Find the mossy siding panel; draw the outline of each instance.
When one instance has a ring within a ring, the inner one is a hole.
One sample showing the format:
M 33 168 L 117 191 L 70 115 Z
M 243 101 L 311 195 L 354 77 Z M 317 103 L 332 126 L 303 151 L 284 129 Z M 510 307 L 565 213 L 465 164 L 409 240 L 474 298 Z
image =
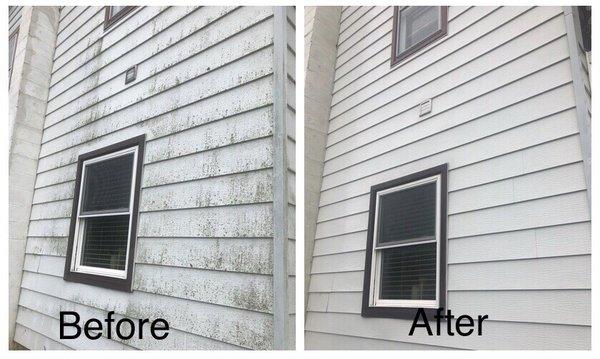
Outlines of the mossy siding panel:
M 287 205 L 288 211 L 287 215 L 288 227 L 287 233 L 288 237 L 287 244 L 287 263 L 288 283 L 287 287 L 288 309 L 288 333 L 286 333 L 286 344 L 288 348 L 295 349 L 295 282 L 296 278 L 295 265 L 295 242 L 296 238 L 295 227 L 295 176 L 296 172 L 295 159 L 295 142 L 296 144 L 295 131 L 296 122 L 295 113 L 296 109 L 295 98 L 295 84 L 296 78 L 295 73 L 296 53 L 295 38 L 296 14 L 295 7 L 287 7 L 286 10 L 286 72 L 287 76 L 286 81 L 286 142 L 287 169 L 286 170 L 288 193 Z
M 32 349 L 270 349 L 273 345 L 272 237 L 273 167 L 272 147 L 273 117 L 273 7 L 140 7 L 105 32 L 103 7 L 62 7 L 31 218 L 16 335 L 16 341 Z M 78 155 L 145 133 L 146 137 L 133 291 L 126 293 L 62 280 Z M 108 339 L 105 332 L 99 341 L 58 339 L 59 310 L 77 310 L 84 318 L 103 318 L 109 310 L 130 318 L 166 318 L 172 329 L 166 341 Z M 126 86 L 124 72 L 137 64 L 137 79 Z M 293 123 L 293 106 L 288 121 Z
M 11 34 L 19 27 L 21 19 L 22 6 L 11 6 L 12 9 L 10 9 L 9 14 L 9 24 L 8 31 L 9 29 L 9 34 Z
M 333 96 L 327 142 L 306 319 L 307 349 L 349 349 L 348 345 L 375 349 L 418 348 L 422 345 L 468 349 L 584 349 L 590 347 L 591 242 L 590 223 L 567 36 L 562 7 L 449 7 L 448 34 L 390 69 L 392 7 L 347 7 L 342 10 Z M 370 186 L 416 172 L 448 162 L 448 305 L 454 314 L 488 314 L 483 337 L 429 337 L 421 333 L 408 337 L 411 320 L 360 317 L 363 283 Z M 417 104 L 431 97 L 433 104 L 432 113 L 419 117 Z

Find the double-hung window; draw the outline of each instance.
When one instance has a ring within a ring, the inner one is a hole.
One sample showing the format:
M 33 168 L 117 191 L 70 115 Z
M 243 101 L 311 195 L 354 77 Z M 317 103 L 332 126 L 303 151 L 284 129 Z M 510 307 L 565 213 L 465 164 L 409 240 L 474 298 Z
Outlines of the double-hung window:
M 362 315 L 369 316 L 412 318 L 419 307 L 430 311 L 445 306 L 446 220 L 446 182 L 447 164 L 372 187 L 371 197 L 364 285 Z
M 137 137 L 84 155 L 79 156 L 69 241 L 67 262 L 65 266 L 65 279 L 95 285 L 122 290 L 131 290 L 133 259 L 134 254 L 141 169 L 143 156 L 144 136 Z
M 400 7 L 396 6 L 394 12 L 391 65 L 394 65 L 447 33 L 447 6 L 408 6 Z

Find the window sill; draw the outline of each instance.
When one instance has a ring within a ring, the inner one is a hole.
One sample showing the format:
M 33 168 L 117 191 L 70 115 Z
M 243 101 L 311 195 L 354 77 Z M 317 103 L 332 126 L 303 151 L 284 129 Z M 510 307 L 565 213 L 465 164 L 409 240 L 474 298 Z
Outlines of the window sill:
M 66 271 L 63 277 L 65 281 L 86 284 L 94 286 L 99 287 L 121 291 L 128 292 L 132 292 L 132 283 L 131 278 L 127 279 L 128 278 L 123 279 L 119 278 L 102 276 L 92 274 L 77 272 L 70 271 Z
M 411 308 L 405 307 L 383 307 L 363 306 L 361 313 L 361 317 L 374 318 L 382 318 L 403 319 L 414 320 L 417 314 L 418 307 Z M 437 308 L 423 308 L 424 311 L 427 317 L 432 318 L 437 314 Z

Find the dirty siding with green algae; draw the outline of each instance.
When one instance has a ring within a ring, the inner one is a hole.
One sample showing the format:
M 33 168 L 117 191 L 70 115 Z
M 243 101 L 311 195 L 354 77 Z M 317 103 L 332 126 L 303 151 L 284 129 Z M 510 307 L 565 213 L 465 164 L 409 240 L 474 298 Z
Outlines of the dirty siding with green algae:
M 274 115 L 274 20 L 276 9 L 269 7 L 140 7 L 108 31 L 103 30 L 104 10 L 99 7 L 62 7 L 61 18 L 30 221 L 15 340 L 28 348 L 119 349 L 273 349 L 273 310 L 273 137 L 274 121 L 286 121 L 284 128 L 293 131 L 294 100 L 288 100 L 286 119 Z M 144 133 L 146 137 L 133 291 L 126 293 L 62 280 L 78 155 Z M 98 341 L 58 339 L 58 316 L 60 310 L 77 310 L 82 320 L 105 317 L 108 310 L 129 318 L 166 318 L 172 329 L 165 341 L 108 339 L 107 332 Z M 287 92 L 293 95 L 293 46 L 287 46 L 288 74 Z M 293 238 L 293 185 L 288 184 L 288 235 Z M 124 70 L 138 64 L 137 81 L 124 85 Z M 294 11 L 288 10 L 288 37 L 294 34 Z M 287 134 L 287 152 L 293 154 L 293 133 Z M 293 272 L 289 272 L 288 296 L 293 298 Z M 290 305 L 288 327 L 293 328 L 293 301 Z M 288 333 L 285 347 L 293 347 L 293 333 Z M 292 182 L 295 169 L 291 163 L 287 175 Z M 286 260 L 293 269 L 293 249 Z

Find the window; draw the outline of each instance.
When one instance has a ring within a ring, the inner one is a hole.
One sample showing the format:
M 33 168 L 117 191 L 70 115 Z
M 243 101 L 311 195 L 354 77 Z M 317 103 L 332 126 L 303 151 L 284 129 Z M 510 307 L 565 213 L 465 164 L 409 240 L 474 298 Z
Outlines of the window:
M 9 85 L 10 87 L 10 82 L 11 80 L 13 67 L 16 53 L 17 42 L 19 30 L 18 27 L 9 37 L 9 58 L 8 62 L 9 64 Z
M 125 16 L 136 8 L 136 6 L 105 6 L 105 13 L 104 30 L 107 30 L 120 20 L 124 18 Z
M 80 156 L 78 162 L 75 190 L 64 280 L 79 282 L 126 291 L 131 291 L 134 250 L 135 246 L 139 193 L 145 135 L 138 137 Z
M 414 6 L 400 7 L 396 6 L 394 10 L 393 31 L 391 65 L 393 66 L 433 41 L 443 36 L 447 33 L 447 6 Z
M 579 17 L 579 22 L 580 30 L 582 38 L 582 46 L 585 52 L 590 52 L 591 50 L 591 6 L 577 6 L 578 13 Z
M 362 316 L 371 317 L 413 318 L 418 307 L 432 312 L 445 305 L 446 230 L 446 190 L 447 164 L 395 180 L 373 186 L 371 190 L 367 250 L 365 269 Z

